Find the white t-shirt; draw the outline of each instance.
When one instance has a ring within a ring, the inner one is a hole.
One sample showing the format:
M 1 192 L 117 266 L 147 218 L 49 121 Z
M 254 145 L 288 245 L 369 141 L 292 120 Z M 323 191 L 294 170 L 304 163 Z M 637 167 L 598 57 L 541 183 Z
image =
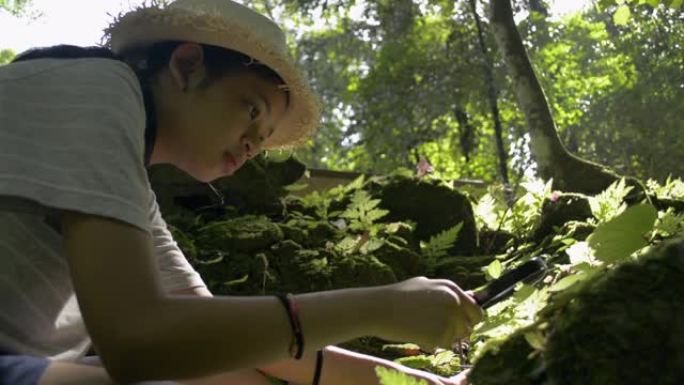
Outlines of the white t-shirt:
M 63 253 L 56 209 L 71 210 L 113 218 L 151 232 L 161 283 L 166 291 L 205 286 L 198 274 L 193 270 L 172 238 L 160 213 L 144 167 L 144 143 L 145 113 L 141 91 L 136 76 L 128 66 L 114 59 L 36 59 L 0 67 L 0 352 L 42 356 L 58 360 L 76 360 L 86 352 L 90 343 L 75 297 L 66 260 Z

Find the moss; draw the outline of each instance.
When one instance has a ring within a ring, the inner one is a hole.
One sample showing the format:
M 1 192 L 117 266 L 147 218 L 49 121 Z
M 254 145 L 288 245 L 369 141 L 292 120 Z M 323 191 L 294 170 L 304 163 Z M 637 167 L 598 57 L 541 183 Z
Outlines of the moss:
M 199 263 L 196 261 L 195 266 L 207 284 L 211 292 L 215 294 L 226 295 L 237 295 L 260 294 L 264 292 L 264 283 L 266 288 L 270 287 L 273 283 L 273 279 L 269 275 L 268 270 L 269 256 L 263 253 L 252 254 L 240 253 L 234 253 L 230 254 L 226 254 L 210 263 Z M 266 276 L 266 282 L 263 281 Z
M 684 273 L 684 240 L 667 241 L 638 260 L 624 263 L 604 274 L 598 274 L 577 290 L 559 293 L 540 316 L 549 326 L 544 353 L 535 355 L 535 360 L 541 360 L 539 366 L 528 359 L 531 350 L 521 331 L 513 335 L 495 352 L 487 352 L 476 364 L 470 378 L 472 385 L 519 384 L 533 384 L 527 379 L 544 377 L 547 384 L 620 385 L 626 383 L 640 385 L 678 385 L 684 382 Z
M 205 249 L 216 250 L 220 250 L 228 252 L 251 252 L 265 249 L 283 238 L 283 233 L 281 229 L 267 218 L 263 216 L 255 216 L 251 215 L 227 220 L 214 222 L 197 230 L 197 237 L 196 244 Z
M 538 354 L 533 356 L 533 350 L 524 337 L 524 331 L 519 331 L 509 337 L 505 344 L 494 350 L 488 352 L 477 361 L 469 377 L 469 383 L 472 385 L 537 385 L 540 374 L 538 374 L 541 363 Z
M 548 376 L 558 385 L 582 383 L 589 385 L 647 384 L 672 385 L 684 383 L 684 278 L 684 241 L 667 243 L 639 261 L 626 263 L 593 282 L 580 292 L 563 308 L 556 312 L 545 355 Z
M 374 255 L 367 255 L 363 256 L 349 256 L 341 257 L 335 264 L 332 278 L 333 288 L 339 288 L 373 286 L 393 283 L 397 281 L 396 276 L 390 267 L 379 261 Z
M 393 242 L 388 238 L 389 242 L 384 243 L 382 247 L 374 252 L 378 260 L 391 267 L 398 280 L 401 280 L 420 275 L 424 275 L 426 268 L 421 255 L 412 250 L 397 245 L 398 242 Z

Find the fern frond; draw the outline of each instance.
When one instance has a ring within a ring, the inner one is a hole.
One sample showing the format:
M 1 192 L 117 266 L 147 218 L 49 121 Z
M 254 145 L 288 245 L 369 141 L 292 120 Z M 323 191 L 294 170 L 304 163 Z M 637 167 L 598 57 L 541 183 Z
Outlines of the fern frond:
M 447 255 L 447 251 L 454 245 L 463 226 L 463 222 L 458 223 L 458 224 L 431 237 L 429 241 L 421 245 L 422 252 L 428 259 L 436 259 L 441 258 Z

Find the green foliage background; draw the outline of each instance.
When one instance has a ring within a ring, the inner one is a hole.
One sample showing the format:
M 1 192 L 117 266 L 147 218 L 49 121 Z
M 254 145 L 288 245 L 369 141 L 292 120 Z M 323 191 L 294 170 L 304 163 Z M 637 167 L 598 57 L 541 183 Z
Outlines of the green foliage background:
M 313 167 L 385 173 L 399 167 L 413 167 L 420 156 L 426 156 L 434 165 L 439 175 L 449 178 L 476 178 L 488 181 L 497 180 L 495 142 L 482 71 L 483 60 L 468 2 L 430 0 L 372 1 L 368 2 L 304 0 L 293 2 L 252 0 L 253 5 L 269 8 L 287 20 L 294 36 L 293 48 L 324 99 L 325 111 L 322 127 L 308 148 L 299 153 Z M 630 175 L 663 181 L 668 175 L 684 175 L 681 118 L 684 75 L 680 69 L 684 63 L 682 7 L 672 1 L 601 1 L 581 14 L 559 20 L 549 15 L 546 2 L 515 2 L 520 30 L 550 101 L 562 140 L 571 151 Z M 526 127 L 514 99 L 509 80 L 487 28 L 487 2 L 480 2 L 479 15 L 484 24 L 501 110 L 505 146 L 512 159 L 508 166 L 517 180 L 532 163 L 528 153 Z

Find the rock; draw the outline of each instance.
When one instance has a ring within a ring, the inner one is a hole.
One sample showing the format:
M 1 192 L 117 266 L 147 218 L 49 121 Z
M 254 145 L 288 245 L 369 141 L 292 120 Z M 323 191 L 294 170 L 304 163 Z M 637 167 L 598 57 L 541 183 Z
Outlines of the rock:
M 540 240 L 556 231 L 569 221 L 584 221 L 592 216 L 592 214 L 588 199 L 585 195 L 574 193 L 561 193 L 556 200 L 546 199 L 543 204 L 540 223 L 535 232 L 533 239 Z
M 478 241 L 480 254 L 504 254 L 506 249 L 509 245 L 509 242 L 517 239 L 514 234 L 501 230 L 489 230 L 485 229 L 480 231 L 478 234 L 479 239 Z
M 282 162 L 273 162 L 259 157 L 247 163 L 233 176 L 220 179 L 214 183 L 215 187 L 224 193 L 227 203 L 242 208 L 247 212 L 271 215 L 277 215 L 282 213 L 283 207 L 281 200 L 288 192 L 284 187 L 298 181 L 304 175 L 306 168 L 302 163 L 292 157 Z
M 281 200 L 288 192 L 284 187 L 293 183 L 300 179 L 305 171 L 305 166 L 294 158 L 290 158 L 282 162 L 276 162 L 270 161 L 260 156 L 247 162 L 235 175 L 223 178 L 212 182 L 212 186 L 220 192 L 223 197 L 225 205 L 230 205 L 236 207 L 240 213 L 256 213 L 270 215 L 278 215 L 282 213 L 283 207 Z M 162 212 L 166 216 L 171 216 L 181 210 L 196 212 L 210 208 L 220 207 L 219 196 L 205 183 L 198 182 L 188 175 L 172 166 L 162 165 L 152 167 L 149 172 L 149 177 Z

